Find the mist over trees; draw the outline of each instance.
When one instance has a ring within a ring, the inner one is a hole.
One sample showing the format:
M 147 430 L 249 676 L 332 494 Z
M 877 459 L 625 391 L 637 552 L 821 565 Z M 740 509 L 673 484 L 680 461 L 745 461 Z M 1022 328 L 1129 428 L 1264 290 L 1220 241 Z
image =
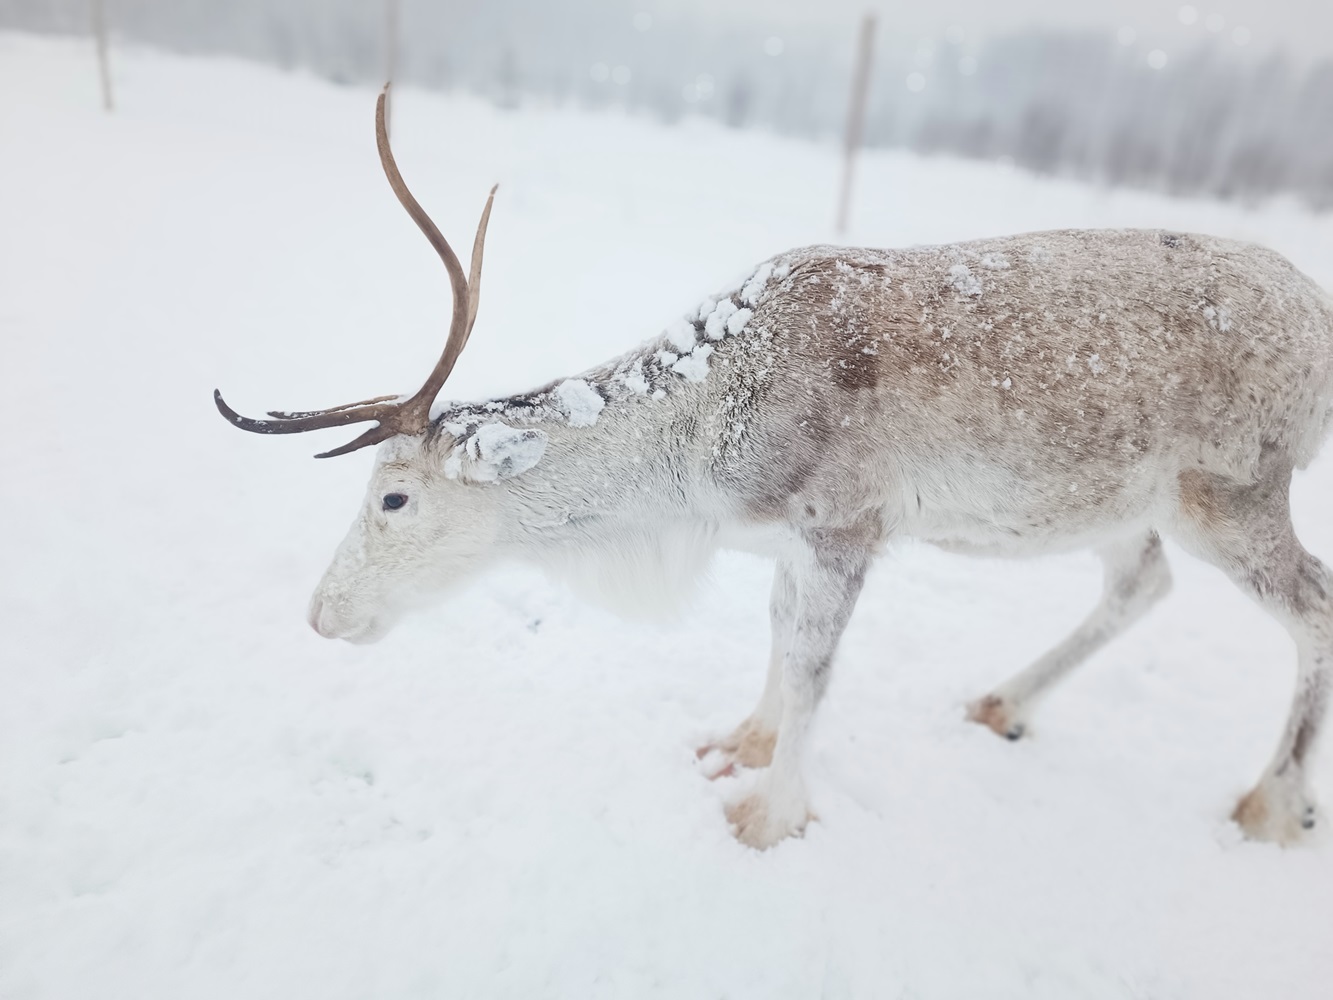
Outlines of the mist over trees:
M 1278 53 L 1254 55 L 1205 37 L 1191 49 L 1164 51 L 1109 34 L 1033 30 L 985 38 L 898 39 L 882 31 L 876 53 L 865 139 L 867 145 L 1012 162 L 1038 172 L 1245 201 L 1289 193 L 1320 209 L 1333 206 L 1333 59 L 1301 64 Z M 620 107 L 672 122 L 688 115 L 703 115 L 737 128 L 757 127 L 819 140 L 836 136 L 844 121 L 856 27 L 795 32 L 760 21 L 713 23 L 661 10 L 647 0 L 637 10 L 615 0 L 400 0 L 397 79 L 420 86 L 469 91 L 504 107 L 541 103 Z M 184 52 L 238 55 L 290 69 L 304 68 L 336 82 L 376 83 L 385 75 L 383 0 L 104 0 L 113 38 Z M 82 34 L 89 32 L 88 0 L 0 0 L 0 27 Z

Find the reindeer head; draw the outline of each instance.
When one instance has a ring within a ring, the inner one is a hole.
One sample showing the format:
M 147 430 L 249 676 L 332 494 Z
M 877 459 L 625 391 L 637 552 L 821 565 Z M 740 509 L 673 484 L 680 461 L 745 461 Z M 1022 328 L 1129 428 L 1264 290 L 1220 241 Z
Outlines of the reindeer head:
M 323 636 L 367 643 L 384 635 L 400 612 L 426 595 L 449 585 L 478 565 L 493 545 L 499 526 L 498 512 L 481 490 L 467 488 L 468 475 L 445 475 L 440 433 L 432 427 L 430 408 L 466 344 L 477 315 L 484 240 L 495 191 L 491 191 L 481 217 L 473 245 L 470 274 L 465 275 L 454 251 L 405 185 L 391 152 L 385 124 L 385 95 L 379 95 L 376 111 L 376 136 L 381 163 L 396 196 L 439 255 L 449 275 L 453 299 L 451 324 L 444 351 L 422 387 L 410 397 L 384 396 L 322 410 L 302 412 L 269 411 L 269 419 L 247 419 L 230 408 L 215 389 L 215 404 L 231 424 L 254 433 L 286 434 L 376 420 L 377 424 L 348 443 L 315 457 L 328 458 L 375 444 L 381 445 L 365 502 L 314 594 L 309 609 L 309 623 Z M 511 463 L 500 474 L 522 471 Z M 483 478 L 495 479 L 494 465 Z

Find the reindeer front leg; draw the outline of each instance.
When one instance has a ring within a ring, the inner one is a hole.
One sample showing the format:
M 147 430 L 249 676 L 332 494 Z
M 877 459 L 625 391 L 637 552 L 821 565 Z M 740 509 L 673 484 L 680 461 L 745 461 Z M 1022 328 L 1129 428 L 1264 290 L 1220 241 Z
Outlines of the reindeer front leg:
M 808 537 L 796 555 L 784 564 L 795 583 L 796 606 L 789 639 L 777 678 L 781 704 L 776 743 L 769 768 L 761 775 L 751 793 L 726 809 L 739 841 L 762 850 L 784 838 L 801 832 L 810 818 L 801 770 L 801 758 L 810 721 L 828 682 L 833 656 L 861 589 L 871 553 L 864 545 L 852 544 L 829 532 Z
M 782 714 L 782 680 L 784 664 L 791 641 L 798 604 L 797 578 L 794 567 L 787 560 L 779 559 L 776 564 L 770 603 L 771 648 L 769 666 L 763 692 L 754 711 L 727 736 L 698 747 L 697 755 L 709 769 L 709 780 L 735 775 L 738 767 L 751 768 L 767 767 L 771 763 Z

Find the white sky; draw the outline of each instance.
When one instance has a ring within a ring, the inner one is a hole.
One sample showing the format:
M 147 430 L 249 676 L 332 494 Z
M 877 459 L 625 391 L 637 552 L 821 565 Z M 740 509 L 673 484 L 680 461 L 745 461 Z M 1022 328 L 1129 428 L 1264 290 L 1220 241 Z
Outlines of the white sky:
M 1035 24 L 1066 27 L 1133 28 L 1141 39 L 1180 44 L 1210 36 L 1236 46 L 1236 28 L 1249 29 L 1244 48 L 1258 53 L 1280 45 L 1300 55 L 1333 55 L 1333 0 L 1192 0 L 1193 23 L 1182 23 L 1183 0 L 888 0 L 657 0 L 656 8 L 687 9 L 724 16 L 730 12 L 757 15 L 790 22 L 854 22 L 863 11 L 874 9 L 879 15 L 879 30 L 909 35 L 937 35 L 952 25 L 974 34 Z

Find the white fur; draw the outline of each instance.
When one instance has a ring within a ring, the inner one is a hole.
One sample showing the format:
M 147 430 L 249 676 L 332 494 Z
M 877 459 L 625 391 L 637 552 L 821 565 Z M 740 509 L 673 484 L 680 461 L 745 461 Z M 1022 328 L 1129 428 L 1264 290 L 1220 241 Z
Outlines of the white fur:
M 618 614 L 643 620 L 668 621 L 680 616 L 695 595 L 700 581 L 706 576 L 718 546 L 715 528 L 705 523 L 684 523 L 665 527 L 642 525 L 619 526 L 608 535 L 544 551 L 538 561 L 552 576 L 568 584 L 580 596 Z

